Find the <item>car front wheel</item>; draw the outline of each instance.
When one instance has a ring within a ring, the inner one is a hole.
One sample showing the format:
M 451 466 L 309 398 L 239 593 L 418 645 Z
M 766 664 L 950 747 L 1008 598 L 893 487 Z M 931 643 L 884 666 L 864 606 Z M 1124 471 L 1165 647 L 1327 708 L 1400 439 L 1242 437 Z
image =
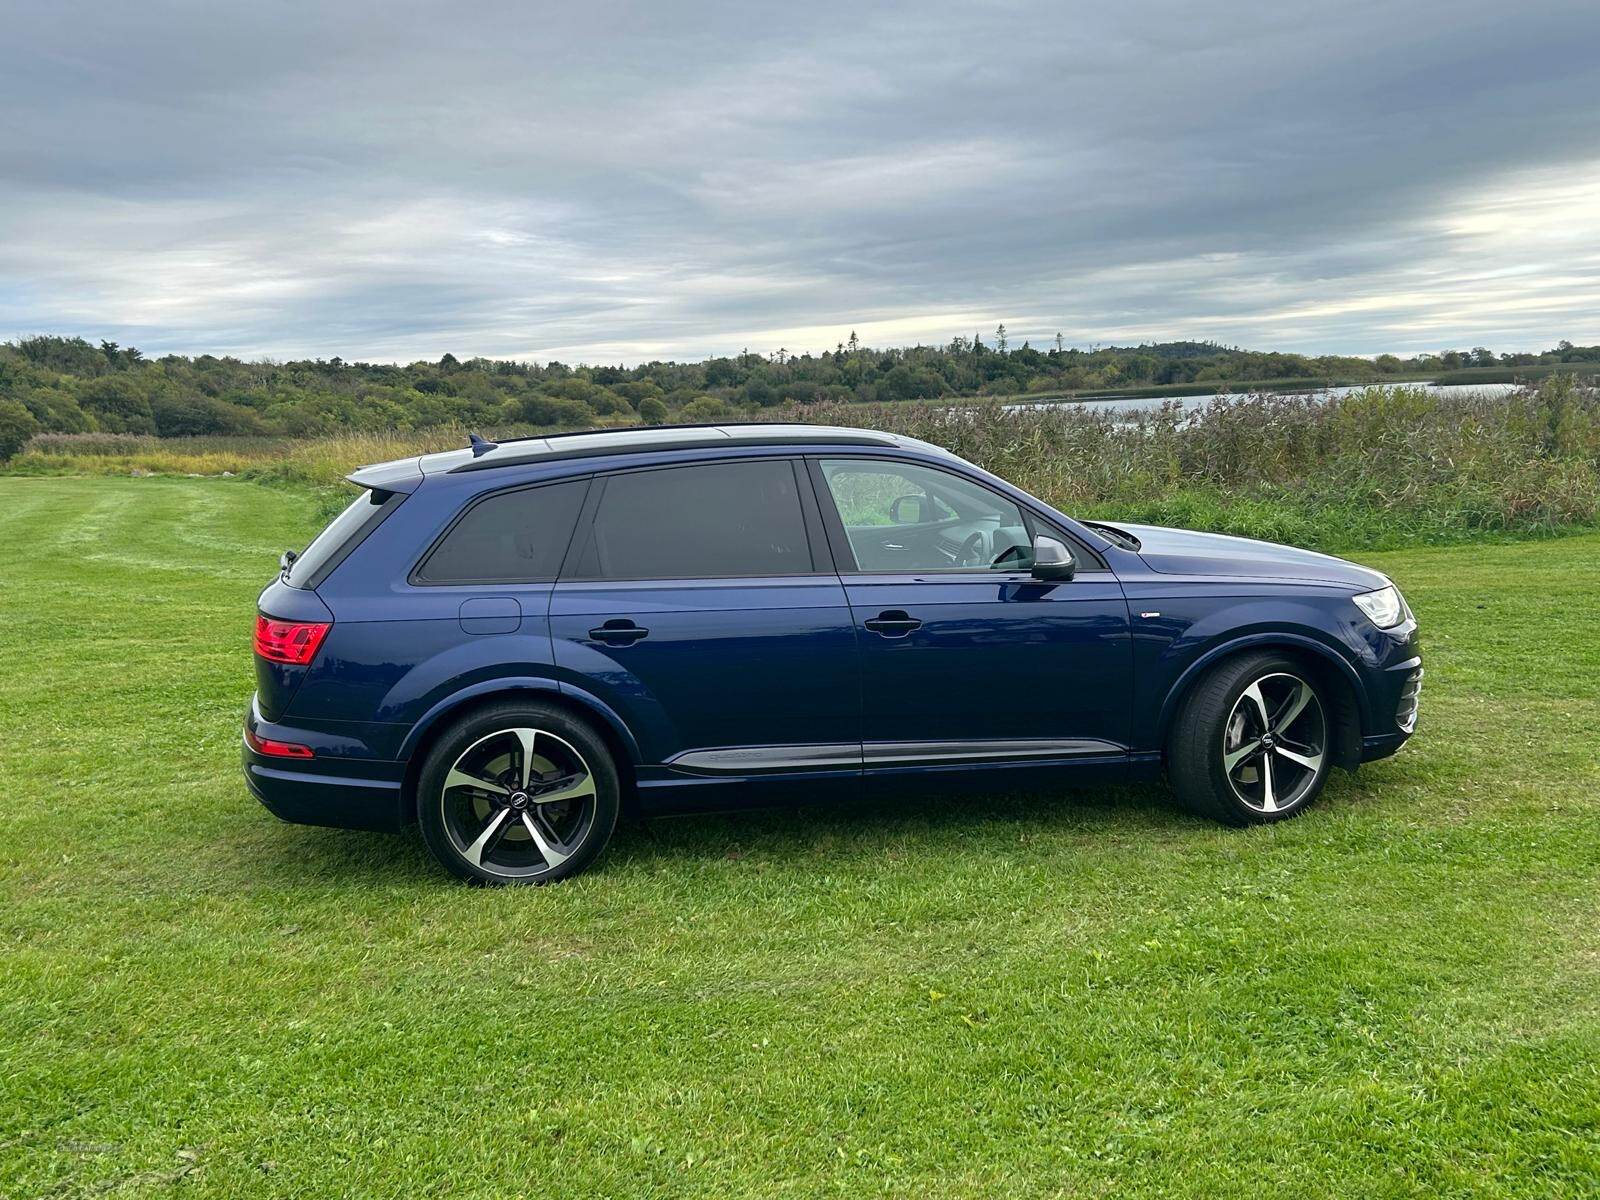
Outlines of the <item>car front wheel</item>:
M 1322 791 L 1331 762 L 1330 710 L 1315 675 L 1293 658 L 1258 653 L 1222 663 L 1204 677 L 1184 703 L 1168 744 L 1168 773 L 1178 797 L 1199 814 L 1237 825 L 1277 821 L 1298 813 Z
M 474 712 L 448 730 L 431 749 L 418 782 L 418 819 L 424 840 L 435 859 L 457 876 L 478 884 L 542 884 L 570 877 L 590 865 L 604 849 L 615 827 L 619 804 L 619 783 L 607 746 L 589 726 L 556 707 L 531 701 L 499 704 Z

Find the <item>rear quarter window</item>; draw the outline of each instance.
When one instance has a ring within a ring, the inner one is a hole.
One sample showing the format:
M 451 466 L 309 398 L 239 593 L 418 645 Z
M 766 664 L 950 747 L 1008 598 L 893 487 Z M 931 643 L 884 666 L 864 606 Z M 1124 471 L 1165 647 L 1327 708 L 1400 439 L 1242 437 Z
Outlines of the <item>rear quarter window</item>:
M 317 587 L 332 571 L 404 498 L 402 494 L 377 490 L 364 490 L 329 524 L 293 562 L 283 577 L 285 582 L 297 588 L 308 589 Z
M 423 560 L 413 575 L 413 582 L 426 584 L 546 582 L 556 579 L 589 487 L 588 479 L 536 486 L 489 495 L 468 507 Z

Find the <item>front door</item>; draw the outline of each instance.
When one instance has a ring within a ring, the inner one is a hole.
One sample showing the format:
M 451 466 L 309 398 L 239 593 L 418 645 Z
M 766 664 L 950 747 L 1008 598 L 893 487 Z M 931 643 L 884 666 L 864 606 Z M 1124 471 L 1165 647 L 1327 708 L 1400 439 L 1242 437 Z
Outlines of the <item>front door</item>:
M 1119 767 L 1126 759 L 1131 723 L 1131 650 L 1127 604 L 1116 578 L 1080 547 L 1078 573 L 1069 582 L 1041 583 L 1029 576 L 1036 519 L 980 482 L 952 471 L 888 459 L 852 457 L 814 460 L 813 474 L 857 631 L 861 658 L 864 758 L 867 770 L 1033 764 Z

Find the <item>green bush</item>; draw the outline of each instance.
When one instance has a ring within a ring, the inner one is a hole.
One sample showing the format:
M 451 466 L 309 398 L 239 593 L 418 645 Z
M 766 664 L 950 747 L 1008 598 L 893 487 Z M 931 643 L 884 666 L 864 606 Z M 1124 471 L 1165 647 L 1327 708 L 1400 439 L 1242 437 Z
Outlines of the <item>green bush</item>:
M 545 384 L 543 390 L 546 395 L 561 401 L 583 405 L 592 415 L 611 415 L 624 414 L 632 416 L 634 412 L 633 406 L 619 394 L 586 379 L 571 378 L 558 380 Z
M 549 426 L 564 425 L 587 426 L 595 424 L 596 412 L 581 400 L 534 393 L 522 398 L 515 406 L 515 419 L 537 426 Z
M 663 396 L 662 389 L 651 380 L 623 382 L 613 385 L 613 390 L 637 408 L 641 408 L 643 401 L 650 398 L 659 399 Z
M 94 419 L 100 429 L 108 432 L 153 433 L 157 431 L 149 401 L 133 377 L 127 374 L 114 374 L 93 379 L 80 385 L 78 399 L 82 409 Z
M 647 396 L 639 401 L 638 410 L 640 418 L 645 424 L 654 425 L 660 425 L 667 421 L 669 415 L 669 411 L 665 403 L 660 399 L 654 396 Z
M 25 406 L 16 400 L 0 398 L 0 462 L 9 461 L 22 450 L 29 440 L 39 429 L 39 424 Z
M 164 437 L 214 435 L 258 435 L 265 432 L 264 424 L 254 413 L 209 396 L 180 393 L 160 393 L 150 400 L 149 406 L 157 435 Z
M 702 396 L 685 404 L 679 411 L 679 420 L 684 423 L 695 423 L 712 422 L 727 418 L 730 412 L 728 406 L 721 401 L 711 396 Z
M 56 389 L 35 388 L 22 391 L 18 397 L 43 429 L 71 433 L 89 432 L 93 427 L 93 422 L 72 395 Z

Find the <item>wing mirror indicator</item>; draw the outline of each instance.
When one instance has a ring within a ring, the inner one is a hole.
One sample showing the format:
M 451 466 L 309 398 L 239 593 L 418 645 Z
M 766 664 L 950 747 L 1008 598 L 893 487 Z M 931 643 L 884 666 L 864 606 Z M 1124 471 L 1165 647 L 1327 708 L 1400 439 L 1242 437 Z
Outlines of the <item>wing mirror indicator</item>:
M 1061 540 L 1038 534 L 1033 540 L 1033 553 L 1032 578 L 1039 581 L 1060 582 L 1071 580 L 1075 576 L 1076 562 L 1069 548 Z

